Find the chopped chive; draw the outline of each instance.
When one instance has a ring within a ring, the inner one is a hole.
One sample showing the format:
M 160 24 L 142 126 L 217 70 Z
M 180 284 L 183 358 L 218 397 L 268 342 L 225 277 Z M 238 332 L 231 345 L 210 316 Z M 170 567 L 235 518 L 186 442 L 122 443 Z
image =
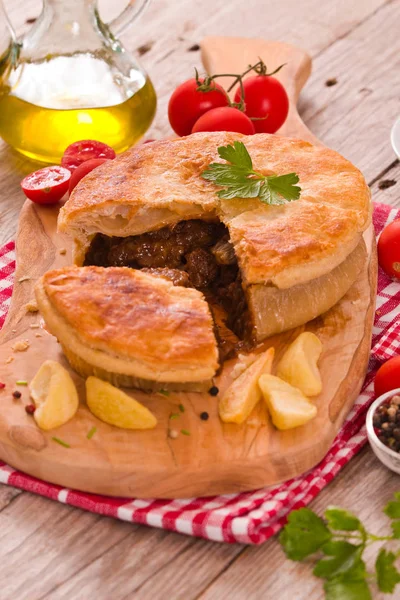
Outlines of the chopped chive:
M 52 440 L 62 446 L 66 448 L 71 448 L 71 446 L 66 442 L 57 437 L 52 437 Z
M 167 390 L 159 390 L 160 391 L 158 392 L 164 396 L 168 397 L 170 394 L 171 393 Z
M 28 385 L 28 381 L 24 380 L 17 380 L 15 385 L 26 386 Z
M 96 433 L 97 429 L 96 427 L 92 427 L 88 433 L 86 437 L 90 440 L 94 435 Z
M 181 413 L 184 413 L 185 412 L 185 408 L 184 408 L 183 404 L 179 404 L 179 409 Z
M 169 417 L 170 420 L 172 420 L 180 417 L 180 414 L 178 413 L 171 413 Z
M 181 429 L 181 433 L 184 435 L 189 436 L 191 435 L 189 431 L 185 429 Z

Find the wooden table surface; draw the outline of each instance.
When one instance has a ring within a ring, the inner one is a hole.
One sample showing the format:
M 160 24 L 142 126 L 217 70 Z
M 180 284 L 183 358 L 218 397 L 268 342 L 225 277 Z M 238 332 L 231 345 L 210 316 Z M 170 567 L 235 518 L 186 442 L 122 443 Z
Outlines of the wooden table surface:
M 301 96 L 300 111 L 305 123 L 325 144 L 339 151 L 361 169 L 371 187 L 374 201 L 400 205 L 400 166 L 390 145 L 390 128 L 400 113 L 400 0 L 268 0 L 225 0 L 181 1 L 155 0 L 140 21 L 122 37 L 126 47 L 139 53 L 155 84 L 159 100 L 157 117 L 148 137 L 160 138 L 170 133 L 166 115 L 168 97 L 176 85 L 192 75 L 192 66 L 201 66 L 197 43 L 207 34 L 258 37 L 287 41 L 305 48 L 313 58 L 313 73 Z M 287 561 L 274 538 L 260 547 L 220 544 L 122 522 L 92 514 L 2 485 L 0 492 L 0 600 L 78 599 L 121 600 L 125 598 L 146 599 L 244 599 L 317 600 L 323 597 L 320 580 L 312 576 L 310 566 Z M 377 461 L 369 448 L 365 448 L 315 500 L 311 508 L 322 512 L 328 504 L 336 504 L 354 511 L 376 532 L 388 529 L 381 508 L 394 492 L 400 490 L 400 480 Z M 22 175 L 32 170 L 32 166 L 0 142 L 0 245 L 14 237 L 20 209 L 24 200 L 18 186 Z M 26 21 L 40 13 L 41 0 L 4 0 L 18 33 L 23 33 L 29 26 Z M 111 16 L 125 3 L 121 0 L 104 0 L 99 2 L 102 15 Z M 387 180 L 394 182 L 390 188 L 384 185 Z

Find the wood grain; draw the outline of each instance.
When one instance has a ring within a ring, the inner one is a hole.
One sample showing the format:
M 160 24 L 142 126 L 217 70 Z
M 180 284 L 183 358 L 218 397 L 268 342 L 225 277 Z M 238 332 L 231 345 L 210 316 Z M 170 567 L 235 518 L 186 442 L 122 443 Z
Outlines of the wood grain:
M 323 458 L 359 392 L 367 369 L 375 301 L 376 279 L 375 243 L 372 228 L 364 235 L 369 257 L 358 279 L 343 299 L 328 312 L 306 326 L 322 340 L 323 350 L 319 363 L 324 389 L 315 400 L 319 412 L 313 421 L 292 431 L 278 432 L 259 407 L 244 425 L 222 424 L 218 416 L 218 399 L 207 394 L 171 393 L 168 398 L 136 391 L 129 393 L 149 407 L 158 420 L 157 427 L 151 431 L 120 430 L 99 421 L 92 415 L 85 404 L 84 381 L 71 370 L 56 339 L 41 327 L 39 339 L 36 329 L 29 328 L 33 320 L 43 325 L 39 315 L 26 314 L 26 304 L 33 295 L 33 287 L 38 277 L 48 270 L 70 263 L 71 255 L 60 256 L 59 248 L 68 246 L 68 240 L 56 232 L 57 208 L 35 206 L 28 200 L 21 214 L 17 243 L 16 285 L 8 317 L 0 336 L 0 362 L 4 363 L 3 380 L 9 390 L 19 378 L 31 381 L 44 360 L 52 359 L 62 363 L 71 373 L 80 395 L 80 407 L 75 417 L 56 431 L 41 432 L 23 409 L 23 405 L 4 393 L 0 423 L 0 457 L 10 465 L 32 475 L 62 486 L 90 492 L 117 496 L 168 498 L 215 495 L 255 489 L 292 478 L 308 470 Z M 305 52 L 287 44 L 235 38 L 208 37 L 201 44 L 206 68 L 230 72 L 241 71 L 259 55 L 269 54 L 273 68 L 283 63 L 288 65 L 279 75 L 289 95 L 291 110 L 281 133 L 315 140 L 302 122 L 296 110 L 297 97 L 311 70 L 311 61 Z M 259 350 L 274 346 L 277 361 L 290 343 L 305 327 L 268 339 Z M 233 380 L 231 373 L 238 360 L 226 362 L 215 381 L 221 396 Z M 190 431 L 190 436 L 179 435 L 174 441 L 168 437 L 169 416 L 181 403 L 185 409 L 173 429 Z M 13 353 L 12 347 L 18 339 L 28 340 L 30 347 L 25 353 Z M 71 445 L 66 449 L 52 441 L 54 434 Z M 85 436 L 94 424 L 98 428 L 95 438 L 89 441 Z M 205 423 L 198 416 L 204 410 L 211 418 Z M 10 354 L 15 358 L 10 364 L 5 363 Z M 27 389 L 22 401 L 28 402 Z M 319 432 L 318 438 L 312 434 L 316 428 Z M 18 283 L 27 274 L 30 279 Z
M 312 0 L 302 3 L 292 0 L 250 1 L 231 0 L 229 11 L 224 0 L 205 0 L 201 2 L 172 3 L 165 0 L 154 0 L 141 22 L 123 37 L 129 49 L 151 46 L 141 59 L 149 69 L 157 88 L 159 99 L 158 115 L 149 137 L 162 137 L 170 131 L 165 119 L 166 102 L 173 87 L 188 77 L 193 65 L 199 65 L 199 51 L 188 51 L 206 35 L 230 35 L 281 39 L 307 49 L 314 60 L 313 74 L 300 99 L 301 114 L 310 106 L 318 113 L 312 125 L 313 132 L 325 142 L 324 131 L 333 136 L 345 155 L 368 169 L 369 180 L 379 177 L 372 188 L 375 200 L 398 202 L 400 196 L 394 187 L 381 192 L 377 188 L 382 174 L 394 160 L 387 134 L 392 125 L 392 116 L 381 109 L 380 94 L 388 99 L 399 82 L 398 68 L 381 70 L 378 66 L 386 40 L 392 21 L 386 21 L 385 26 L 377 26 L 387 3 L 383 0 L 326 1 Z M 323 596 L 321 582 L 312 576 L 310 565 L 286 561 L 275 538 L 258 548 L 246 548 L 246 560 L 242 559 L 243 548 L 193 540 L 191 551 L 195 557 L 197 546 L 202 557 L 204 546 L 210 552 L 216 548 L 225 561 L 218 576 L 213 570 L 214 552 L 208 567 L 213 573 L 214 583 L 207 577 L 207 563 L 176 571 L 173 559 L 168 566 L 168 547 L 163 542 L 164 538 L 182 540 L 182 536 L 163 531 L 154 537 L 154 530 L 91 515 L 24 492 L 26 505 L 25 518 L 20 518 L 21 506 L 12 501 L 7 509 L 7 520 L 10 525 L 0 547 L 0 600 L 11 600 L 5 591 L 11 576 L 18 579 L 17 597 L 39 600 L 45 596 L 52 600 L 52 590 L 60 586 L 56 597 L 67 600 L 74 597 L 64 591 L 63 583 L 67 581 L 78 597 L 81 583 L 85 590 L 85 600 L 95 589 L 98 600 L 109 600 L 111 585 L 115 600 L 132 597 L 131 580 L 133 569 L 125 568 L 140 553 L 144 560 L 135 566 L 134 573 L 145 568 L 148 557 L 152 557 L 152 572 L 147 579 L 150 590 L 144 597 L 153 600 L 167 596 L 182 599 L 202 596 L 202 591 L 214 598 L 244 598 L 265 599 L 278 597 L 284 600 L 320 600 Z M 386 521 L 381 512 L 382 505 L 399 486 L 399 477 L 385 469 L 366 447 L 320 494 L 311 506 L 321 512 L 331 503 L 355 510 L 372 530 L 385 532 Z M 23 196 L 19 189 L 20 172 L 32 170 L 30 164 L 15 158 L 3 143 L 0 147 L 0 243 L 15 237 L 18 214 L 23 202 Z M 39 14 L 41 0 L 4 0 L 19 31 L 28 27 L 24 21 Z M 352 118 L 345 126 L 340 118 L 350 110 L 357 112 L 358 99 L 355 90 L 362 88 L 362 78 L 357 76 L 359 61 L 366 61 L 373 78 L 372 93 L 365 96 L 360 107 L 361 116 L 353 126 Z M 59 546 L 61 531 L 57 514 L 64 515 L 64 509 L 77 515 L 76 520 L 70 523 L 72 536 L 78 541 L 71 549 Z M 345 76 L 336 86 L 327 89 L 324 82 L 335 75 L 330 65 L 339 52 Z M 46 528 L 40 555 L 35 549 L 42 525 L 30 535 L 26 534 L 42 513 L 52 526 Z M 111 550 L 106 537 L 122 527 L 129 535 L 129 543 L 118 552 L 118 541 Z M 113 579 L 104 577 L 101 569 L 92 572 L 90 565 L 96 555 L 102 555 L 102 565 L 112 565 Z M 362 23 L 377 33 L 371 41 L 367 36 L 354 41 L 355 33 Z M 112 15 L 122 0 L 100 0 L 100 8 Z M 86 527 L 91 532 L 84 553 L 79 553 L 79 540 Z M 335 105 L 336 122 L 330 133 L 331 117 L 323 117 L 332 101 Z M 53 558 L 42 587 L 43 560 L 50 551 Z M 8 550 L 16 544 L 23 553 L 24 563 Z M 366 143 L 353 149 L 352 138 L 362 135 Z M 239 548 L 238 555 L 225 556 L 225 548 Z M 378 114 L 379 134 L 370 122 Z M 258 572 L 248 568 L 254 557 Z M 151 593 L 152 580 L 157 591 L 162 590 L 161 595 Z M 349 52 L 342 54 L 342 44 L 348 44 Z M 373 152 L 376 144 L 385 152 Z M 367 565 L 373 569 L 373 561 L 370 555 Z M 33 580 L 36 586 L 30 595 L 29 590 Z M 390 3 L 399 11 L 399 1 Z M 258 588 L 252 583 L 256 574 Z M 196 577 L 204 571 L 204 579 Z M 232 578 L 237 587 L 229 585 Z M 329 60 L 323 61 L 328 50 Z

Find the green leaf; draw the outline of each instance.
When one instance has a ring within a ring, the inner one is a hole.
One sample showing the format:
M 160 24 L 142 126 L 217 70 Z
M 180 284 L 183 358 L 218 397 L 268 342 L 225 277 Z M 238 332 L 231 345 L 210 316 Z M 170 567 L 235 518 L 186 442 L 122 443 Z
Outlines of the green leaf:
M 360 531 L 364 529 L 360 521 L 355 515 L 348 511 L 335 507 L 330 507 L 325 511 L 324 515 L 329 524 L 330 529 L 342 531 Z
M 238 141 L 234 141 L 233 146 L 229 145 L 225 147 L 223 146 L 218 148 L 218 153 L 221 158 L 229 162 L 233 165 L 236 165 L 247 169 L 248 170 L 252 170 L 253 167 L 252 160 L 248 152 L 246 147 L 243 143 Z
M 296 200 L 300 197 L 301 187 L 294 185 L 299 182 L 299 177 L 294 173 L 284 174 L 286 175 L 276 176 L 268 176 L 267 179 L 268 184 L 272 192 L 278 194 L 284 198 L 288 201 Z
M 393 521 L 391 525 L 393 533 L 393 537 L 396 539 L 400 539 L 400 521 Z
M 231 184 L 229 188 L 217 192 L 218 197 L 225 199 L 242 198 L 255 198 L 259 196 L 260 186 L 261 185 L 260 181 L 251 180 L 247 183 Z
M 321 548 L 324 554 L 330 557 L 319 560 L 314 569 L 313 573 L 318 577 L 329 579 L 337 575 L 342 572 L 352 573 L 362 577 L 365 572 L 365 567 L 361 557 L 363 547 L 359 545 L 354 545 L 345 541 L 330 541 Z
M 243 142 L 236 141 L 231 145 L 218 147 L 219 156 L 228 163 L 211 163 L 206 170 L 201 173 L 202 178 L 224 188 L 216 192 L 219 197 L 224 199 L 243 198 L 254 198 L 259 197 L 262 202 L 271 205 L 280 205 L 299 198 L 301 189 L 295 185 L 300 180 L 295 173 L 267 176 L 253 170 L 252 160 Z
M 385 506 L 384 511 L 385 514 L 392 519 L 400 519 L 400 492 L 396 492 L 394 495 L 395 500 L 391 501 Z
M 378 586 L 381 591 L 385 593 L 393 593 L 396 586 L 400 581 L 400 573 L 394 565 L 396 558 L 395 554 L 382 548 L 379 552 L 375 565 Z
M 248 178 L 248 171 L 245 169 L 227 164 L 216 163 L 212 163 L 207 170 L 201 174 L 204 179 L 212 181 L 218 185 L 230 185 L 232 182 L 235 183 L 239 180 L 245 182 L 253 181 Z
M 288 518 L 288 522 L 281 533 L 279 539 L 284 551 L 289 559 L 299 561 L 314 553 L 330 540 L 332 535 L 321 518 L 308 508 L 302 508 L 291 513 Z
M 359 578 L 361 579 L 349 577 L 345 573 L 325 582 L 324 587 L 326 600 L 372 600 L 371 592 L 365 579 Z
M 260 190 L 259 197 L 261 201 L 270 205 L 281 205 L 286 203 L 286 201 L 283 197 L 276 193 L 271 190 L 267 183 L 264 183 Z

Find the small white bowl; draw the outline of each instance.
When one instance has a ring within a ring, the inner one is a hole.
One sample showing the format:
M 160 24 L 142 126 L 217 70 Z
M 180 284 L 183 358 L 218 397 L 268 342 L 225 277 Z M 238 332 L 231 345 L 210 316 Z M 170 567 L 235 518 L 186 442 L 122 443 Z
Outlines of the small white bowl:
M 391 131 L 391 140 L 392 146 L 395 152 L 400 159 L 400 116 L 394 124 Z
M 389 448 L 380 441 L 375 433 L 373 423 L 373 416 L 377 408 L 395 395 L 400 395 L 400 388 L 396 388 L 378 397 L 369 408 L 366 419 L 366 426 L 368 439 L 374 453 L 383 464 L 391 470 L 399 474 L 400 474 L 400 453 L 394 451 Z

